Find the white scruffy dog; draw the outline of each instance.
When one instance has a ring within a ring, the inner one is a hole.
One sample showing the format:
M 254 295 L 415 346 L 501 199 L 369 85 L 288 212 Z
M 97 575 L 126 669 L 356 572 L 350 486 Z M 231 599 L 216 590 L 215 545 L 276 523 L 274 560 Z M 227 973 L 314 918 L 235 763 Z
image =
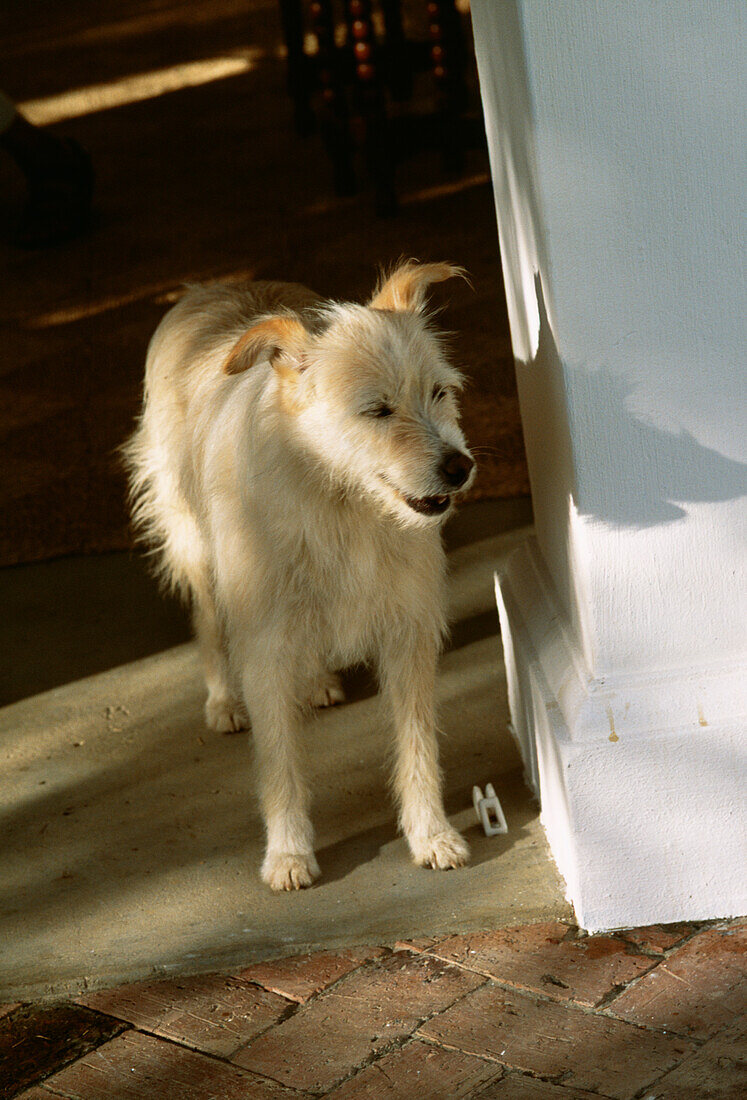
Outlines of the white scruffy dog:
M 444 630 L 444 552 L 439 529 L 454 500 L 473 481 L 474 465 L 458 423 L 459 374 L 449 362 L 424 310 L 428 285 L 464 273 L 450 264 L 407 261 L 382 280 L 368 305 L 326 302 L 301 285 L 263 282 L 192 287 L 165 317 L 151 340 L 147 358 L 144 409 L 137 431 L 123 448 L 130 472 L 134 522 L 157 555 L 162 576 L 190 600 L 207 682 L 206 722 L 216 731 L 233 731 L 251 722 L 268 841 L 261 876 L 274 891 L 308 887 L 319 874 L 299 742 L 305 708 L 342 701 L 342 690 L 334 669 L 372 659 L 393 712 L 396 740 L 394 786 L 403 830 L 416 864 L 453 868 L 467 861 L 469 847 L 445 818 L 434 719 L 434 678 Z

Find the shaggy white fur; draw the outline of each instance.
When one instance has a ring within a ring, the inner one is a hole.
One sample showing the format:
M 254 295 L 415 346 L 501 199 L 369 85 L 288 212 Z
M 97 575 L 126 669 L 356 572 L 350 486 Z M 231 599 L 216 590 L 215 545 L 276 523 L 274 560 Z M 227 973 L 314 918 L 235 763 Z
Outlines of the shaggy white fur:
M 342 701 L 340 681 L 330 670 L 372 659 L 393 712 L 396 740 L 393 784 L 403 829 L 416 862 L 438 868 L 458 867 L 468 859 L 468 846 L 448 822 L 443 807 L 433 704 L 436 665 L 443 635 L 445 558 L 439 530 L 456 494 L 470 486 L 475 468 L 458 423 L 459 373 L 450 365 L 424 308 L 429 284 L 463 273 L 452 265 L 405 262 L 382 280 L 368 305 L 327 303 L 302 286 L 278 283 L 192 287 L 160 323 L 147 352 L 144 410 L 137 430 L 125 446 L 136 527 L 153 549 L 162 577 L 190 600 L 207 682 L 206 722 L 215 730 L 229 732 L 251 723 L 268 841 L 261 877 L 276 891 L 308 886 L 318 875 L 299 735 L 306 707 Z

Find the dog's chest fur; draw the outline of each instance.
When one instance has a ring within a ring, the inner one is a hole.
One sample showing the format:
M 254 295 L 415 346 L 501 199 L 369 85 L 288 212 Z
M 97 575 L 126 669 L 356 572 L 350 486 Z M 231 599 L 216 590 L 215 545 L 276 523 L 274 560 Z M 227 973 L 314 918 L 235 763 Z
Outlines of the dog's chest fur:
M 274 545 L 272 570 L 278 587 L 275 614 L 280 603 L 288 609 L 288 626 L 331 663 L 338 666 L 374 657 L 385 643 L 405 622 L 410 630 L 414 621 L 430 633 L 439 634 L 443 628 L 442 598 L 444 566 L 444 554 L 438 530 L 409 530 L 359 514 L 360 507 L 332 501 L 320 506 L 318 501 L 310 505 L 315 515 L 297 515 L 297 528 Z

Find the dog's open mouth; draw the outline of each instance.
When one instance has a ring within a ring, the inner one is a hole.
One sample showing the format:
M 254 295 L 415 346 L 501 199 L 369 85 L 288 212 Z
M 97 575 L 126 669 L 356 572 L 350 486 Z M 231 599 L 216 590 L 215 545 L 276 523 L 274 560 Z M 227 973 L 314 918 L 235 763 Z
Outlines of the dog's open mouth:
M 396 494 L 403 501 L 414 511 L 427 516 L 433 516 L 443 514 L 449 507 L 451 503 L 451 495 L 443 494 L 420 498 L 411 497 L 399 490 L 385 474 L 379 474 L 380 477 Z
M 402 493 L 403 498 L 410 508 L 417 512 L 426 515 L 435 515 L 442 514 L 449 506 L 451 497 L 447 495 L 443 495 L 420 498 L 414 498 L 406 496 Z

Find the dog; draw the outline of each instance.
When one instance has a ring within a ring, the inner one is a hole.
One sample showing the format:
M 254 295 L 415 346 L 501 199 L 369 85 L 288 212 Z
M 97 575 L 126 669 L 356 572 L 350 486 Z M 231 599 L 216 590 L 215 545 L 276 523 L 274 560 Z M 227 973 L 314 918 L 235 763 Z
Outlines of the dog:
M 393 715 L 395 734 L 394 788 L 401 826 L 416 864 L 444 870 L 466 864 L 469 848 L 444 814 L 434 715 L 434 681 L 445 628 L 445 557 L 440 530 L 458 495 L 471 485 L 476 468 L 459 425 L 458 395 L 463 377 L 449 361 L 426 305 L 429 285 L 465 273 L 451 264 L 403 261 L 381 278 L 368 304 L 327 302 L 302 285 L 276 282 L 193 286 L 163 318 L 148 347 L 143 411 L 136 430 L 123 449 L 128 468 L 134 529 L 151 548 L 162 579 L 188 599 L 205 672 L 207 726 L 216 731 L 252 730 L 266 842 L 261 878 L 275 891 L 308 887 L 319 875 L 299 740 L 308 708 L 342 702 L 343 690 L 335 669 L 372 660 Z

